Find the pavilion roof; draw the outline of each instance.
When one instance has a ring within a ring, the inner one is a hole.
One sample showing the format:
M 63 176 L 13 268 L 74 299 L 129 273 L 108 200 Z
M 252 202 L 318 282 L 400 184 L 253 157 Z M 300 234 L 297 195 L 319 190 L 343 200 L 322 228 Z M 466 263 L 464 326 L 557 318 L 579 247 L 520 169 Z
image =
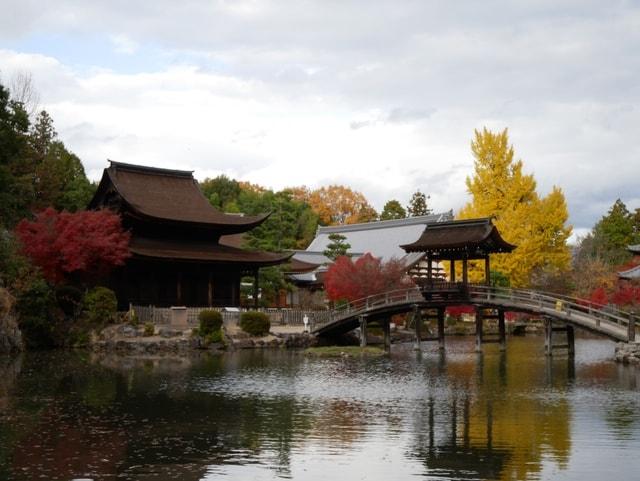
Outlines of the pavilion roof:
M 115 189 L 125 203 L 138 215 L 155 220 L 194 224 L 222 229 L 229 234 L 246 231 L 262 223 L 270 214 L 250 216 L 223 213 L 213 207 L 202 193 L 199 188 L 192 171 L 186 171 L 149 167 L 110 161 L 110 166 L 105 170 L 96 194 L 90 203 L 89 208 L 100 207 L 108 190 Z
M 291 257 L 292 253 L 280 254 L 258 251 L 250 251 L 216 243 L 165 239 L 152 239 L 137 237 L 132 237 L 129 250 L 136 256 L 184 261 L 211 262 L 223 264 L 240 264 L 249 267 L 263 267 L 281 264 Z
M 458 220 L 427 224 L 420 238 L 413 243 L 400 246 L 408 253 L 415 252 L 424 252 L 433 259 L 457 259 L 466 258 L 470 259 L 481 258 L 491 253 L 500 253 L 511 252 L 516 246 L 505 241 L 489 218 L 482 218 L 478 219 Z
M 635 279 L 640 279 L 640 265 L 633 267 L 624 271 L 618 272 L 618 276 L 622 279 L 634 280 Z

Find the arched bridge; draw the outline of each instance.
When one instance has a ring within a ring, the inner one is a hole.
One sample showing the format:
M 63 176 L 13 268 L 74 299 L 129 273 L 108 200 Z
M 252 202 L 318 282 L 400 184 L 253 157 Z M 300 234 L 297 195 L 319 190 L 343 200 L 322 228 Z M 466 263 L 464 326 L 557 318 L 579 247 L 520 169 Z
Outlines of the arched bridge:
M 598 305 L 581 299 L 524 289 L 517 289 L 458 283 L 439 282 L 427 287 L 398 290 L 372 296 L 352 302 L 329 311 L 324 320 L 315 323 L 311 331 L 320 336 L 330 336 L 345 333 L 359 326 L 363 319 L 376 320 L 388 320 L 391 315 L 430 308 L 437 308 L 442 321 L 442 337 L 444 337 L 444 308 L 453 305 L 474 305 L 481 311 L 491 309 L 501 314 L 502 331 L 504 331 L 504 311 L 525 312 L 584 329 L 617 341 L 635 341 L 635 319 L 633 315 L 611 306 Z M 480 337 L 482 323 L 480 319 Z

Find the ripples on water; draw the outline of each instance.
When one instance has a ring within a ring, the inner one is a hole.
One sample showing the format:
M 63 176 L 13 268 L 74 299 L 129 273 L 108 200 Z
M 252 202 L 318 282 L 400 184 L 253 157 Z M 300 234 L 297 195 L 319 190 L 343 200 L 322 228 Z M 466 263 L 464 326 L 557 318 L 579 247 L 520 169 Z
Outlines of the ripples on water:
M 251 351 L 215 356 L 204 355 L 186 359 L 99 357 L 75 353 L 29 354 L 19 360 L 0 360 L 0 450 L 0 479 L 119 479 L 136 480 L 159 479 L 202 480 L 226 479 L 375 480 L 400 479 L 534 479 L 601 480 L 604 475 L 633 480 L 640 469 L 637 453 L 640 446 L 640 400 L 638 394 L 638 370 L 611 363 L 613 344 L 605 341 L 579 340 L 574 364 L 563 357 L 545 358 L 540 338 L 511 339 L 505 355 L 488 345 L 483 355 L 474 354 L 471 339 L 448 340 L 446 356 L 427 345 L 420 356 L 407 347 L 394 345 L 391 358 L 365 359 L 315 359 L 290 351 Z

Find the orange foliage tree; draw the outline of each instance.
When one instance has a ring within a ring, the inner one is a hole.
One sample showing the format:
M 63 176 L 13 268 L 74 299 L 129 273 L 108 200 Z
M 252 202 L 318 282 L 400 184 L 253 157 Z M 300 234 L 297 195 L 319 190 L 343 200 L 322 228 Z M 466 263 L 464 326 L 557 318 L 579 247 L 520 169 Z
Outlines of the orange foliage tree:
M 329 267 L 325 275 L 324 285 L 328 299 L 334 301 L 343 300 L 352 301 L 376 294 L 411 286 L 412 282 L 406 273 L 406 269 L 401 261 L 394 259 L 384 262 L 368 253 L 354 261 L 348 256 L 338 257 L 334 263 Z
M 326 225 L 338 225 L 365 222 L 376 220 L 378 216 L 376 211 L 369 203 L 363 194 L 353 190 L 345 186 L 335 185 L 331 185 L 317 189 L 309 193 L 307 201 L 310 206 L 318 215 L 322 223 Z M 300 189 L 295 192 L 299 195 L 304 195 L 304 191 Z

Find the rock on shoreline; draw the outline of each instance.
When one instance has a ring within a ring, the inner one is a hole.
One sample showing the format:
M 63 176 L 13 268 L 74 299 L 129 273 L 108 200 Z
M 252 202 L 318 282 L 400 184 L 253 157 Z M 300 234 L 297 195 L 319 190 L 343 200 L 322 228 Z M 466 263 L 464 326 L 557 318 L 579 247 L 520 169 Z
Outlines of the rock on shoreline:
M 615 360 L 624 364 L 633 364 L 637 365 L 640 364 L 640 343 L 632 342 L 627 343 L 621 342 L 616 344 L 615 351 Z

